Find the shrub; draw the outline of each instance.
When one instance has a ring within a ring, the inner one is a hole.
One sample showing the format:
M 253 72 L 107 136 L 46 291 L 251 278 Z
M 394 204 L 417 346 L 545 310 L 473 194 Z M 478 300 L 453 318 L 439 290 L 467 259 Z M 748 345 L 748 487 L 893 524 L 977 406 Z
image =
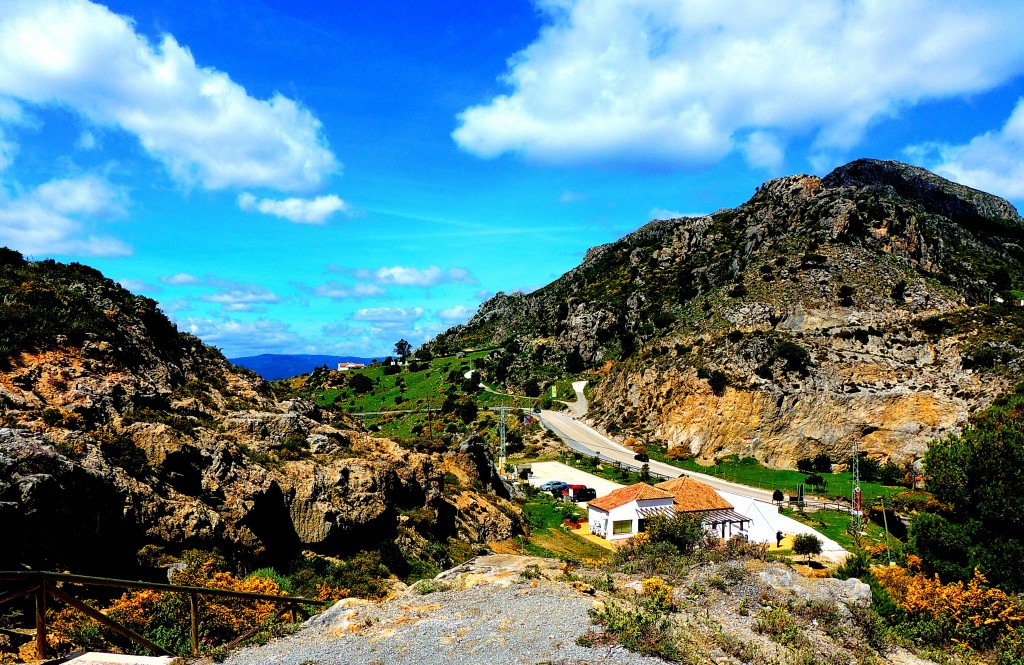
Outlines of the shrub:
M 627 608 L 613 601 L 609 601 L 603 608 L 589 610 L 592 620 L 603 628 L 603 633 L 599 634 L 588 632 L 587 639 L 592 643 L 604 644 L 617 642 L 627 649 L 641 654 L 655 656 L 671 661 L 680 660 L 683 655 L 677 631 L 665 608 L 648 599 L 635 607 Z
M 647 535 L 650 543 L 667 543 L 675 547 L 679 552 L 688 553 L 697 548 L 704 540 L 705 532 L 700 518 L 683 513 L 679 513 L 669 518 L 659 515 L 649 520 Z
M 782 607 L 765 607 L 759 614 L 754 627 L 755 632 L 767 635 L 773 640 L 781 644 L 789 645 L 795 643 L 799 635 L 799 627 L 786 609 Z
M 966 586 L 962 581 L 943 585 L 938 578 L 912 573 L 904 568 L 893 566 L 877 570 L 874 575 L 892 597 L 893 601 L 913 619 L 934 622 L 948 631 L 948 638 L 975 648 L 991 647 L 1000 637 L 1024 625 L 1024 610 L 1016 600 L 1000 589 L 988 587 L 986 578 L 978 571 Z

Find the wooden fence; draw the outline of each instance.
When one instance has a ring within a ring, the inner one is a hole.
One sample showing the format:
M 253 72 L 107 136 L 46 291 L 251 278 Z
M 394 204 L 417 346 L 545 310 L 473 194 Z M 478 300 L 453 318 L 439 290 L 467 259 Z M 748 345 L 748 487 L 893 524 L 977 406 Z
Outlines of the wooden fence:
M 188 594 L 190 601 L 191 639 L 192 654 L 199 652 L 198 613 L 200 598 L 204 596 L 232 597 L 245 600 L 269 602 L 283 606 L 275 616 L 280 617 L 290 611 L 292 620 L 296 621 L 296 616 L 309 616 L 302 605 L 326 606 L 334 602 L 289 596 L 278 596 L 208 588 L 122 580 L 60 573 L 28 571 L 0 571 L 0 584 L 14 589 L 0 591 L 0 605 L 33 594 L 35 599 L 36 649 L 38 658 L 45 658 L 47 651 L 47 633 L 46 620 L 47 596 L 76 609 L 117 633 L 156 653 L 172 656 L 176 655 L 117 622 L 73 596 L 64 585 L 108 587 L 127 589 L 141 589 Z M 260 629 L 259 625 L 229 643 L 229 649 L 252 636 Z

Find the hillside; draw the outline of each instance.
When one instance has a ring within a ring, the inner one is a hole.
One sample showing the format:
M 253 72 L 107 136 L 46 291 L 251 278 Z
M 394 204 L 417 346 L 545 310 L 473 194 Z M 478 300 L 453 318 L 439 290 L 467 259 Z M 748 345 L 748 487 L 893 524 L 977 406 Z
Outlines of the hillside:
M 292 665 L 315 662 L 460 663 L 607 663 L 630 665 L 666 663 L 818 663 L 883 662 L 922 665 L 929 662 L 891 644 L 869 609 L 871 590 L 858 580 L 804 579 L 790 567 L 745 556 L 701 563 L 682 563 L 663 552 L 676 568 L 634 554 L 621 557 L 628 564 L 602 569 L 569 566 L 553 560 L 528 557 L 484 556 L 407 589 L 379 604 L 346 599 L 307 623 L 302 632 L 283 640 L 230 655 L 228 665 L 254 665 L 271 662 Z
M 480 368 L 485 380 L 519 387 L 534 382 L 544 385 L 568 373 L 591 379 L 593 422 L 644 443 L 679 448 L 705 461 L 727 454 L 751 455 L 774 466 L 792 466 L 796 459 L 824 452 L 846 460 L 855 440 L 875 458 L 906 464 L 920 458 L 929 440 L 962 426 L 970 412 L 985 406 L 1012 384 L 1021 367 L 1023 310 L 1009 305 L 1024 282 L 1024 220 L 1006 200 L 947 181 L 920 168 L 894 162 L 857 160 L 821 178 L 801 174 L 766 182 L 746 204 L 704 217 L 654 221 L 614 243 L 591 249 L 578 267 L 530 295 L 498 293 L 469 322 L 441 334 L 426 346 L 436 355 L 466 349 L 499 347 Z
M 508 538 L 520 530 L 519 508 L 491 492 L 509 495 L 491 476 L 489 450 L 472 442 L 443 454 L 413 453 L 388 440 L 371 438 L 353 420 L 300 399 L 278 399 L 260 376 L 230 364 L 219 351 L 176 329 L 150 299 L 134 295 L 86 265 L 26 261 L 17 252 L 0 248 L 0 524 L 4 525 L 5 546 L 0 549 L 0 570 L 23 566 L 129 576 L 142 567 L 164 565 L 187 548 L 216 549 L 244 566 L 284 565 L 302 553 L 339 556 L 383 547 L 392 554 L 393 571 L 404 577 L 414 570 L 435 570 L 467 556 L 475 543 Z M 472 491 L 446 480 L 446 473 L 476 487 Z

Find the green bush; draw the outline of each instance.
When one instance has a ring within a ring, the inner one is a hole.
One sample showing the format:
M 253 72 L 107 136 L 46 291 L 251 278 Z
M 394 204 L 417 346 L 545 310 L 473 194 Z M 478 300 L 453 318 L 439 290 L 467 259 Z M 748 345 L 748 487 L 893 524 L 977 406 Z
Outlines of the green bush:
M 650 519 L 648 523 L 647 537 L 651 543 L 667 543 L 673 546 L 681 553 L 689 553 L 695 550 L 705 539 L 705 533 L 701 519 L 695 516 L 684 513 L 678 513 L 669 518 L 660 515 Z

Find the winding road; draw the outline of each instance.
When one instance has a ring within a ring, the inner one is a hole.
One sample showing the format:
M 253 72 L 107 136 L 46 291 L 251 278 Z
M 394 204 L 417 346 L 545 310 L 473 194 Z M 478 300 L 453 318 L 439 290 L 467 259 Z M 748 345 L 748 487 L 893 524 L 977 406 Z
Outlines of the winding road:
M 540 415 L 542 423 L 557 435 L 572 449 L 584 454 L 591 455 L 598 454 L 605 458 L 614 460 L 634 469 L 638 469 L 643 463 L 634 459 L 634 452 L 610 439 L 565 413 L 545 410 Z M 651 473 L 669 478 L 673 478 L 685 475 L 705 483 L 719 490 L 769 503 L 773 500 L 771 491 L 725 481 L 713 476 L 689 471 L 651 459 L 648 464 Z M 577 393 L 582 399 L 582 388 Z

